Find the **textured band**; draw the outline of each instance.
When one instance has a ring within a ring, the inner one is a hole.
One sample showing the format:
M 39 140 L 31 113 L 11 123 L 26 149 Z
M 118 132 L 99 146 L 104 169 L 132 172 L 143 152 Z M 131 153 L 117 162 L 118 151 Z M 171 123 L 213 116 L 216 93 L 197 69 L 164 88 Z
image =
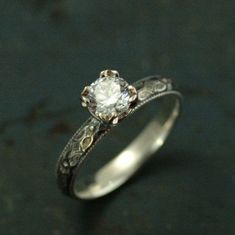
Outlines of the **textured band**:
M 69 141 L 65 147 L 59 158 L 57 165 L 56 171 L 59 188 L 63 191 L 62 192 L 73 197 L 80 197 L 80 195 L 77 195 L 74 188 L 75 180 L 78 175 L 78 171 L 80 167 L 82 162 L 84 161 L 88 154 L 101 138 L 109 132 L 114 126 L 108 124 L 96 119 L 95 117 L 91 116 L 76 132 Z M 136 88 L 138 96 L 135 106 L 131 108 L 130 112 L 128 116 L 138 109 L 143 105 L 148 102 L 159 97 L 171 95 L 175 97 L 177 101 L 177 105 L 176 110 L 173 112 L 174 120 L 177 115 L 178 117 L 179 109 L 179 105 L 181 96 L 179 92 L 175 91 L 171 80 L 157 76 L 151 76 L 143 79 L 133 84 L 132 85 Z M 94 198 L 91 195 L 90 198 Z

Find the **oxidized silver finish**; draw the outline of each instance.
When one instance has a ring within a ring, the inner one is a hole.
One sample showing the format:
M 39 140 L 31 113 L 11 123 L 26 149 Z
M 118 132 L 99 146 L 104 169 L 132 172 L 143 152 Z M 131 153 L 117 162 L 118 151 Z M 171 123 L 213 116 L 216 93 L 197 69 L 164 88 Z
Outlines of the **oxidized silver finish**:
M 92 114 L 90 118 L 81 126 L 73 136 L 65 147 L 59 158 L 57 165 L 57 177 L 59 188 L 66 194 L 72 197 L 87 199 L 93 199 L 104 195 L 114 190 L 128 180 L 151 155 L 162 146 L 180 112 L 181 96 L 179 92 L 174 90 L 173 84 L 171 80 L 158 76 L 149 76 L 131 85 L 126 85 L 130 96 L 130 100 L 131 104 L 125 115 L 117 116 L 117 113 L 111 117 L 103 117 Z M 165 103 L 163 104 L 162 111 L 158 117 L 156 117 L 136 139 L 133 143 L 124 150 L 112 161 L 94 174 L 94 181 L 84 189 L 80 189 L 76 187 L 75 181 L 79 179 L 78 170 L 88 154 L 97 143 L 104 136 L 116 125 L 124 119 L 132 114 L 143 105 L 154 99 L 164 99 L 167 98 Z M 86 86 L 81 95 L 82 106 L 87 107 L 90 101 L 86 98 L 90 88 Z M 101 72 L 100 77 L 114 76 L 118 78 L 119 72 L 112 70 L 106 70 Z

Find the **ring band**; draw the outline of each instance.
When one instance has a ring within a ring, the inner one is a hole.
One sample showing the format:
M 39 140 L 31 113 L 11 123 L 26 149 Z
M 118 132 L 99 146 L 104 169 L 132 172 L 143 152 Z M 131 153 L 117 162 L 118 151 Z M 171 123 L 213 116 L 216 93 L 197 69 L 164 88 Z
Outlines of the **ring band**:
M 155 152 L 163 145 L 177 118 L 179 116 L 182 96 L 179 92 L 175 90 L 171 79 L 167 79 L 160 76 L 150 76 L 142 79 L 129 86 L 126 81 L 120 78 L 118 72 L 113 70 L 106 70 L 100 73 L 100 78 L 89 87 L 85 87 L 81 97 L 83 106 L 88 108 L 91 114 L 90 118 L 79 128 L 69 141 L 61 154 L 57 163 L 56 170 L 58 185 L 62 192 L 72 197 L 84 199 L 94 199 L 105 195 L 116 189 L 128 180 L 140 167 Z M 84 179 L 79 177 L 80 169 L 86 163 L 84 161 L 96 144 L 111 130 L 127 117 L 131 116 L 137 110 L 147 103 L 155 99 L 160 111 L 137 137 L 119 154 L 113 159 L 92 175 L 89 179 Z M 115 101 L 114 97 L 119 97 Z M 116 102 L 114 106 L 113 102 Z

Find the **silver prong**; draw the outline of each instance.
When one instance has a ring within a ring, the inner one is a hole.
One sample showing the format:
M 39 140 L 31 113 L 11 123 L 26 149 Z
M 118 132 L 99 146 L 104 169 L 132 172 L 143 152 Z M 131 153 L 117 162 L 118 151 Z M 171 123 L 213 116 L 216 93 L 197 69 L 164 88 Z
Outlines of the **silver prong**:
M 137 96 L 137 91 L 135 87 L 131 85 L 128 86 L 128 91 L 130 95 L 129 101 L 132 102 L 136 100 Z
M 87 103 L 86 103 L 82 101 L 81 103 L 82 107 L 87 107 Z
M 109 122 L 112 118 L 112 116 L 111 115 L 103 114 L 99 114 L 99 118 L 104 121 L 107 122 Z
M 113 119 L 117 117 L 117 113 L 113 112 L 112 114 L 105 114 L 99 113 L 97 114 L 96 112 L 96 116 L 101 120 L 105 122 L 109 122 L 113 120 Z
M 119 119 L 120 118 L 116 117 L 112 120 L 112 124 L 115 125 L 118 123 Z
M 87 96 L 90 90 L 90 86 L 85 86 L 82 92 L 81 91 L 81 96 Z
M 105 70 L 100 73 L 100 77 L 119 77 L 119 75 L 118 71 L 114 70 L 106 69 L 108 70 Z
M 89 102 L 88 96 L 90 89 L 90 87 L 89 86 L 85 86 L 85 87 L 81 93 L 81 103 L 83 107 L 87 107 L 87 105 L 88 105 L 90 101 Z

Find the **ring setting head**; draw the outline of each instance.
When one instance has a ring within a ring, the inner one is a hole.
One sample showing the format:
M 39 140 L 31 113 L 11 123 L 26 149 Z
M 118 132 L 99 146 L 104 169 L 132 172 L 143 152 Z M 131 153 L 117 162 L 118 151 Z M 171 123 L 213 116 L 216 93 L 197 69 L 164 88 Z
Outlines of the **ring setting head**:
M 135 87 L 128 84 L 124 79 L 120 77 L 118 72 L 114 70 L 105 70 L 100 73 L 100 77 L 94 82 L 89 86 L 85 87 L 81 94 L 81 101 L 83 107 L 87 107 L 91 114 L 96 118 L 106 123 L 116 124 L 126 116 L 130 111 L 130 106 L 136 101 L 137 97 L 137 91 Z

